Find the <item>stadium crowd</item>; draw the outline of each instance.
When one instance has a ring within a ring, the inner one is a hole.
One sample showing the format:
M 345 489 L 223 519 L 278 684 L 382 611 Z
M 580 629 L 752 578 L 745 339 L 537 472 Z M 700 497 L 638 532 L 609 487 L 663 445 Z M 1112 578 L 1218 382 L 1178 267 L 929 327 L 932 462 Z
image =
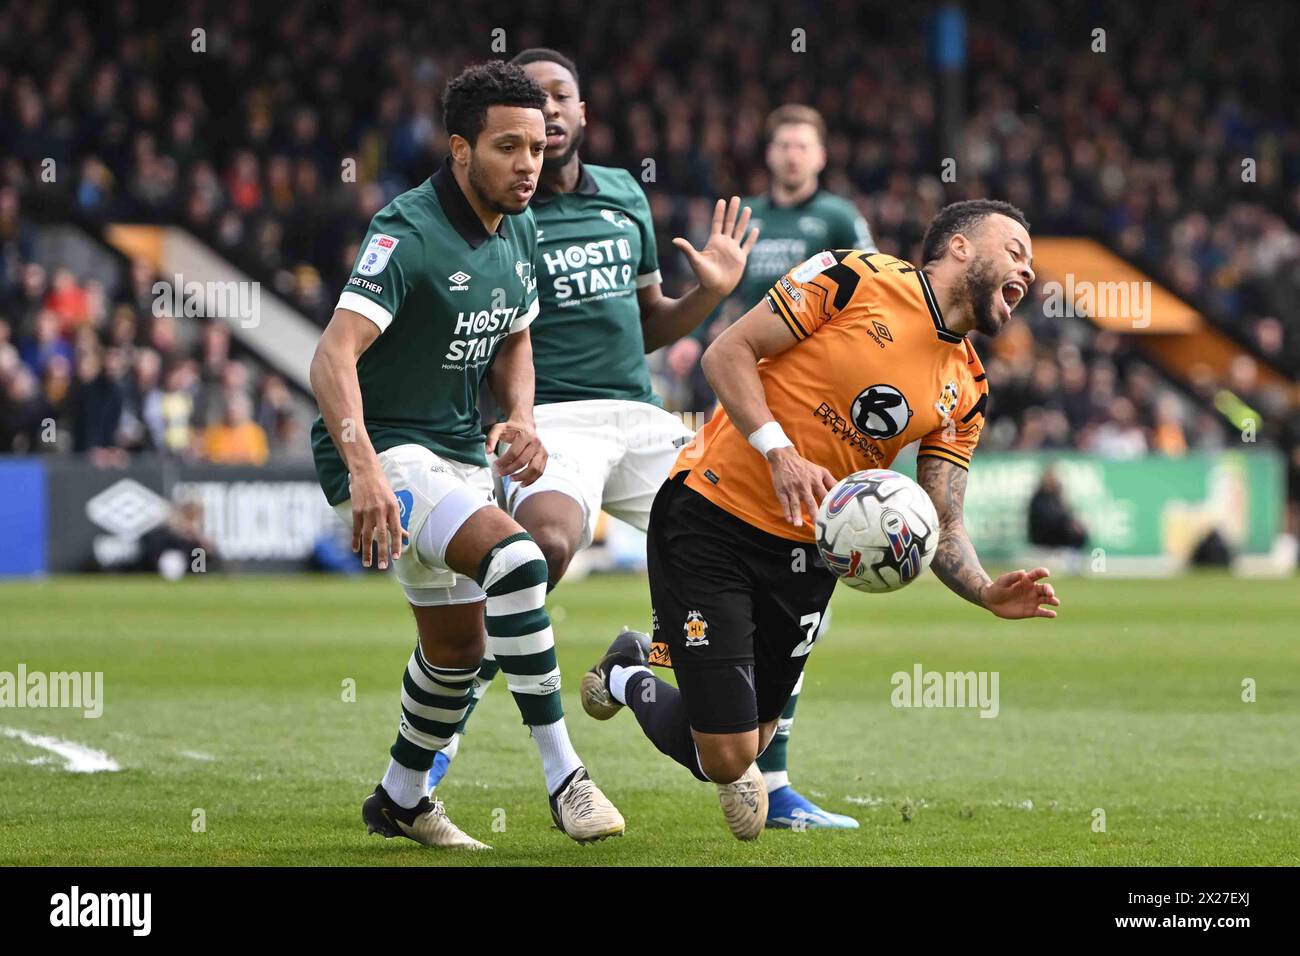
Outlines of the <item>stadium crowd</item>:
M 133 452 L 153 452 L 230 464 L 264 464 L 273 452 L 289 456 L 305 438 L 304 424 L 297 420 L 288 387 L 282 377 L 269 372 L 254 383 L 249 362 L 232 354 L 230 330 L 222 320 L 210 320 L 186 336 L 182 320 L 168 314 L 154 315 L 153 273 L 145 263 L 136 262 L 113 297 L 98 279 L 82 282 L 65 267 L 49 273 L 39 262 L 22 261 L 18 281 L 0 300 L 0 452 L 86 452 L 103 465 L 124 461 Z M 0 206 L 17 203 L 11 186 L 0 189 Z
M 136 1 L 75 5 L 36 0 L 0 10 L 0 135 L 8 151 L 0 171 L 0 451 L 43 447 L 39 424 L 53 417 L 72 437 L 56 446 L 111 455 L 147 448 L 226 460 L 263 460 L 269 453 L 305 454 L 302 424 L 293 420 L 285 382 L 234 357 L 219 324 L 187 337 L 148 308 L 148 266 L 126 265 L 117 290 L 33 262 L 31 232 L 51 205 L 90 223 L 124 220 L 182 223 L 320 323 L 328 318 L 371 215 L 391 197 L 426 177 L 445 151 L 438 98 L 445 80 L 467 62 L 493 56 L 494 29 L 503 27 L 510 51 L 542 43 L 563 46 L 578 62 L 588 114 L 584 157 L 641 173 L 656 218 L 666 291 L 676 292 L 689 274 L 667 240 L 677 234 L 702 242 L 715 196 L 764 190 L 763 119 L 783 101 L 819 107 L 831 131 L 823 186 L 856 200 L 883 251 L 915 259 L 925 224 L 948 201 L 989 194 L 1025 209 L 1037 233 L 1096 235 L 1156 275 L 1292 379 L 1300 370 L 1300 128 L 1283 91 L 1296 88 L 1297 20 L 1283 7 L 1240 17 L 1224 3 L 1114 7 L 1101 19 L 1086 2 L 1028 6 L 1012 19 L 994 2 L 968 3 L 969 89 L 954 182 L 940 179 L 939 113 L 922 18 L 911 7 L 868 11 L 847 0 L 796 9 L 741 0 L 673 8 L 673 16 L 646 17 L 633 6 L 562 0 L 524 4 L 519 23 L 548 22 L 548 30 L 497 23 L 490 6 L 449 3 L 437 15 L 362 4 L 196 2 L 162 8 Z M 1207 399 L 1222 384 L 1259 408 L 1283 410 L 1276 396 L 1252 394 L 1258 376 L 1243 366 L 1229 383 L 1199 382 L 1177 391 L 1114 336 L 1045 317 L 1035 296 L 997 342 L 980 342 L 993 389 L 987 445 L 1005 448 L 1082 448 L 1122 456 L 1216 447 L 1230 437 Z M 657 384 L 672 408 L 704 410 L 712 401 L 689 349 L 656 356 Z M 1292 451 L 1292 498 L 1300 461 L 1296 434 L 1273 432 Z M 62 171 L 52 184 L 39 175 L 48 158 Z M 792 29 L 805 31 L 806 52 L 792 52 Z M 445 43 L 447 22 L 457 23 L 457 44 Z

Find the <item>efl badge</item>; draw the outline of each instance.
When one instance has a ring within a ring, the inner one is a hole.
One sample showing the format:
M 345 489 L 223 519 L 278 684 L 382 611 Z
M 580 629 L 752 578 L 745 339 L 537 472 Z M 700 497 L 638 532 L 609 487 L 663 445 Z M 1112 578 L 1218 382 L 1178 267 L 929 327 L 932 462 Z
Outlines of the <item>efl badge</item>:
M 796 283 L 806 283 L 817 275 L 836 265 L 837 261 L 832 252 L 822 251 L 802 263 L 790 272 L 790 276 Z
M 380 273 L 387 265 L 392 253 L 399 241 L 397 238 L 381 234 L 377 234 L 371 237 L 363 254 L 357 271 L 362 275 L 371 276 Z

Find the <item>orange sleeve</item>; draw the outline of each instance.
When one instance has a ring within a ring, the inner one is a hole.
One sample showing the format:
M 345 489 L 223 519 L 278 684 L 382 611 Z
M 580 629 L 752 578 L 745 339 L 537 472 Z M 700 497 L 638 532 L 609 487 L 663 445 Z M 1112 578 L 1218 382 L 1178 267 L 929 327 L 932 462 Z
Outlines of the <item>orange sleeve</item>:
M 854 257 L 860 255 L 853 250 L 827 250 L 818 253 L 789 271 L 765 295 L 770 308 L 784 323 L 797 340 L 803 340 L 837 315 L 857 296 L 865 292 L 862 273 L 854 266 Z
M 971 374 L 962 385 L 961 391 L 954 394 L 946 388 L 940 402 L 948 401 L 950 396 L 954 407 L 946 416 L 942 425 L 922 438 L 918 450 L 918 458 L 925 456 L 936 457 L 969 470 L 972 455 L 980 437 L 984 425 L 988 399 L 988 387 L 987 378 L 979 361 L 971 350 L 972 359 Z

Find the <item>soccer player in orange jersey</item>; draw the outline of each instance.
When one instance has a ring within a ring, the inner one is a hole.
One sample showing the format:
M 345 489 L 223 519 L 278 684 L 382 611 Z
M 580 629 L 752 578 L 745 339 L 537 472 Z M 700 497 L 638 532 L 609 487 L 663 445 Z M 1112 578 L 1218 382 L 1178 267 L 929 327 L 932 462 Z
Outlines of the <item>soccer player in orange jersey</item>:
M 650 511 L 648 551 L 654 634 L 651 655 L 671 658 L 679 687 L 658 680 L 648 668 L 644 646 L 632 633 L 621 635 L 583 681 L 583 709 L 603 720 L 629 705 L 651 742 L 702 780 L 716 783 L 724 814 L 734 836 L 754 840 L 765 826 L 767 797 L 755 760 L 765 747 L 814 643 L 836 581 L 816 551 L 813 521 L 819 502 L 838 479 L 865 468 L 888 468 L 901 448 L 918 440 L 918 480 L 938 509 L 942 534 L 931 568 L 954 593 L 1002 618 L 1052 618 L 1059 603 L 1044 568 L 1009 572 L 994 580 L 984 571 L 964 528 L 962 514 L 968 468 L 983 425 L 988 393 L 985 371 L 966 336 L 972 330 L 996 336 L 1033 282 L 1031 241 L 1024 215 L 1006 202 L 975 200 L 951 204 L 937 215 L 924 236 L 921 269 L 888 255 L 857 250 L 822 251 L 793 269 L 704 353 L 703 367 L 721 405 L 691 445 L 685 447 Z

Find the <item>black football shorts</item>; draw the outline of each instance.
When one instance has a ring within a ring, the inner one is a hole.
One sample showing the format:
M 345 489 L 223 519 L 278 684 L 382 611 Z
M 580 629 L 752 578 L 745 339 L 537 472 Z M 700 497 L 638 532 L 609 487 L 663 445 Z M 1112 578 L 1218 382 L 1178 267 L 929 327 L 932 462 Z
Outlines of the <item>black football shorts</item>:
M 771 535 L 727 512 L 684 484 L 686 471 L 668 480 L 659 490 L 650 513 L 648 529 L 648 569 L 652 606 L 652 662 L 672 665 L 692 729 L 707 733 L 742 733 L 779 716 L 799 678 L 836 583 L 813 545 Z

